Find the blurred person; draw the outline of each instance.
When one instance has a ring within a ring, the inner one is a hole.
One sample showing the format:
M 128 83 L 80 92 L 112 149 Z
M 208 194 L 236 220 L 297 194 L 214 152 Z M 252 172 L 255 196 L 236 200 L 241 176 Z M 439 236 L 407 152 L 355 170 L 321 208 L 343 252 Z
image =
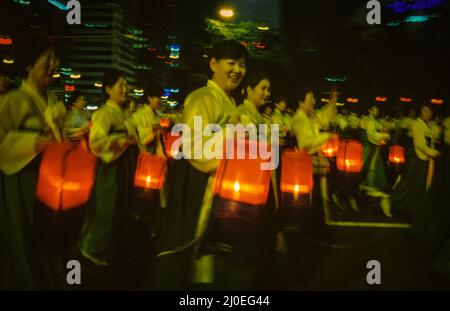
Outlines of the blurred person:
M 362 175 L 364 179 L 359 186 L 361 190 L 365 191 L 368 195 L 377 197 L 386 196 L 384 192 L 388 186 L 388 180 L 386 174 L 386 170 L 383 157 L 382 147 L 385 146 L 390 137 L 385 128 L 383 128 L 377 118 L 379 114 L 379 110 L 376 105 L 372 105 L 368 110 L 369 114 L 365 119 L 365 136 L 363 148 L 363 162 Z
M 15 39 L 15 57 L 17 66 L 23 79 L 20 87 L 10 92 L 1 99 L 0 110 L 0 259 L 0 288 L 6 290 L 60 290 L 66 287 L 65 269 L 54 238 L 50 234 L 48 224 L 43 221 L 35 195 L 36 191 L 41 154 L 46 145 L 56 140 L 61 141 L 61 126 L 65 111 L 63 103 L 58 102 L 55 95 L 47 91 L 57 66 L 53 39 L 43 33 L 24 32 Z
M 104 75 L 103 82 L 103 90 L 107 100 L 105 104 L 92 114 L 92 125 L 89 137 L 89 144 L 92 152 L 99 158 L 95 184 L 92 195 L 87 204 L 87 215 L 83 225 L 78 244 L 82 255 L 90 261 L 94 269 L 101 271 L 101 267 L 107 267 L 115 283 L 107 285 L 120 288 L 128 286 L 127 271 L 130 268 L 127 261 L 127 254 L 129 249 L 130 227 L 131 221 L 130 208 L 132 204 L 132 200 L 137 154 L 135 129 L 131 126 L 131 122 L 127 117 L 126 106 L 128 102 L 128 85 L 123 73 L 116 70 L 111 70 Z
M 160 253 L 157 260 L 157 278 L 155 282 L 159 289 L 185 289 L 193 286 L 220 287 L 222 281 L 217 279 L 229 275 L 222 269 L 226 269 L 214 255 L 198 253 L 209 221 L 209 214 L 212 203 L 212 189 L 215 173 L 219 163 L 218 159 L 210 160 L 202 157 L 201 159 L 181 159 L 174 162 L 174 178 L 170 184 L 171 192 L 165 212 L 164 221 L 162 225 Z M 235 101 L 231 95 L 240 85 L 245 76 L 248 57 L 248 52 L 242 44 L 233 40 L 226 40 L 215 43 L 210 52 L 208 61 L 211 77 L 206 86 L 199 88 L 188 95 L 185 101 L 181 121 L 189 127 L 194 134 L 194 117 L 202 117 L 203 128 L 210 124 L 218 124 L 224 131 L 226 124 L 237 124 L 239 120 Z M 193 144 L 193 140 L 187 143 L 184 139 L 182 144 L 189 143 Z
M 427 193 L 432 183 L 434 174 L 434 159 L 439 156 L 439 151 L 434 148 L 433 137 L 433 133 L 428 124 L 432 117 L 432 111 L 428 105 L 423 105 L 420 109 L 419 117 L 412 123 L 411 129 L 414 151 L 407 160 L 402 174 L 398 183 L 395 184 L 390 197 L 383 198 L 381 202 L 381 206 L 385 214 L 392 217 L 392 212 L 405 214 L 411 217 L 413 227 L 420 218 L 420 214 L 425 205 Z

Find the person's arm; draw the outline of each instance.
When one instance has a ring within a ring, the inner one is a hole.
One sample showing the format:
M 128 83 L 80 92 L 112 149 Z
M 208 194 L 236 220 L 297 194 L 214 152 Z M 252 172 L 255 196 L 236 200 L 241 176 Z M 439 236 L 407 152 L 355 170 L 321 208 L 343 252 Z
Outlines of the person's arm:
M 209 136 L 205 136 L 203 132 L 205 126 L 209 124 L 216 123 L 218 118 L 218 114 L 217 107 L 218 107 L 217 98 L 210 94 L 197 94 L 187 99 L 183 113 L 182 119 L 184 124 L 188 126 L 190 130 L 191 137 L 186 137 L 186 134 L 183 134 L 183 144 L 189 143 L 191 150 L 189 162 L 197 169 L 202 172 L 207 173 L 214 172 L 217 168 L 219 163 L 219 159 L 205 159 L 203 152 L 204 143 L 215 135 Z M 200 117 L 203 126 L 194 126 L 194 117 Z M 195 154 L 201 155 L 200 159 L 194 159 Z M 195 139 L 200 139 L 201 136 L 202 143 L 199 142 L 195 143 Z M 185 153 L 185 148 L 182 149 Z
M 153 128 L 154 124 L 154 116 L 146 110 L 142 109 L 136 112 L 132 115 L 132 119 L 134 124 L 137 129 L 137 132 L 140 145 L 146 146 L 152 143 L 156 136 L 157 132 Z
M 302 118 L 294 118 L 293 123 L 293 131 L 297 139 L 299 149 L 304 150 L 310 154 L 313 154 L 320 150 L 322 146 L 331 136 L 327 133 L 323 133 L 318 135 L 314 135 L 313 131 L 312 133 L 311 125 L 307 123 L 311 121 Z
M 391 137 L 388 133 L 383 133 L 378 131 L 376 124 L 376 120 L 372 119 L 368 119 L 366 125 L 366 129 L 368 140 L 376 144 L 382 144 Z
M 35 157 L 38 153 L 42 151 L 45 146 L 52 138 L 37 131 L 28 131 L 21 128 L 25 120 L 34 113 L 30 109 L 30 104 L 25 97 L 21 97 L 20 93 L 15 93 L 3 97 L 0 102 L 0 170 L 7 174 L 13 174 L 19 171 Z M 36 119 L 36 125 L 41 124 Z
M 99 156 L 106 164 L 114 160 L 123 153 L 128 146 L 133 142 L 126 134 L 110 134 L 111 124 L 113 116 L 107 110 L 101 110 L 94 113 L 92 120 L 92 127 L 90 132 L 89 141 L 90 147 L 94 155 Z
M 438 151 L 427 146 L 427 144 L 426 140 L 423 126 L 419 122 L 415 122 L 412 126 L 412 135 L 415 148 L 416 148 L 423 153 L 428 156 L 433 158 L 439 155 Z

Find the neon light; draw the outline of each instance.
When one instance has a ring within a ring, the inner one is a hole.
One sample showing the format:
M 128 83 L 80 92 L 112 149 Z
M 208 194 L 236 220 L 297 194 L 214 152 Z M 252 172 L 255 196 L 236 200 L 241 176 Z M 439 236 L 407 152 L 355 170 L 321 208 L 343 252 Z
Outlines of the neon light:
M 66 5 L 56 0 L 48 0 L 48 4 L 49 3 L 53 5 L 59 9 L 64 11 L 68 11 L 69 9 Z
M 386 102 L 387 100 L 387 98 L 385 97 L 376 97 L 375 100 L 379 102 Z
M 7 58 L 3 59 L 3 63 L 8 64 L 14 64 L 14 60 L 12 59 L 5 59 Z
M 410 11 L 417 10 L 417 11 L 429 9 L 439 6 L 443 5 L 445 2 L 445 0 L 415 0 L 407 2 L 405 1 L 396 1 L 393 3 L 387 5 L 386 7 L 393 10 L 395 14 L 396 13 L 404 13 Z
M 429 20 L 429 16 L 425 15 L 426 16 L 410 16 L 406 17 L 404 21 L 408 23 L 418 23 L 425 22 Z
M 102 83 L 96 82 L 94 84 L 95 87 L 100 88 L 103 86 Z
M 75 79 L 80 79 L 81 77 L 81 75 L 79 74 L 72 74 L 71 73 L 70 78 Z
M 444 101 L 441 99 L 433 99 L 435 98 L 431 99 L 431 104 L 440 105 L 444 104 Z
M 401 102 L 405 102 L 408 103 L 412 102 L 412 98 L 401 97 L 400 100 Z

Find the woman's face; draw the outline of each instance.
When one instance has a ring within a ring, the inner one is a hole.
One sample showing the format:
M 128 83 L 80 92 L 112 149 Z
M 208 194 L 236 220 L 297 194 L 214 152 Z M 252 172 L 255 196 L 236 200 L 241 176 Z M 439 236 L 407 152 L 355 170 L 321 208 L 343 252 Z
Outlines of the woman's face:
M 108 94 L 109 98 L 110 99 L 114 101 L 121 106 L 125 105 L 128 101 L 128 90 L 127 81 L 122 77 L 120 77 L 115 84 L 111 87 L 106 87 L 106 93 Z
M 213 72 L 213 81 L 217 83 L 226 93 L 229 93 L 238 87 L 244 77 L 246 73 L 246 63 L 244 58 L 238 60 L 230 59 L 222 59 L 218 60 L 213 57 L 210 62 L 210 67 Z
M 37 60 L 34 64 L 27 67 L 26 69 L 28 73 L 28 79 L 32 80 L 37 84 L 45 87 L 52 83 L 53 79 L 53 75 L 55 72 L 59 64 L 59 62 L 56 57 L 55 53 L 53 49 L 49 49 L 42 54 L 41 54 Z
M 308 115 L 314 111 L 314 107 L 316 102 L 315 99 L 313 92 L 308 92 L 305 96 L 305 98 L 303 102 L 300 101 L 300 108 Z
M 247 87 L 247 99 L 251 102 L 257 107 L 260 107 L 264 105 L 267 100 L 269 100 L 271 94 L 270 91 L 270 81 L 266 79 L 262 79 L 254 88 L 250 87 Z

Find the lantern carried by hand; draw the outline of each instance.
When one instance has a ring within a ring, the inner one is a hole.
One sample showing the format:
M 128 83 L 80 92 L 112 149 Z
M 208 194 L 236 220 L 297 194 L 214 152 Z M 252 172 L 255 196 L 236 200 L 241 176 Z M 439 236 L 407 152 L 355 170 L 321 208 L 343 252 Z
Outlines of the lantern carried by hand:
M 95 180 L 97 158 L 80 141 L 74 142 L 65 141 L 61 143 L 56 142 L 48 145 L 43 151 L 39 171 L 38 183 L 36 193 L 36 197 L 42 202 L 52 209 L 58 211 L 72 208 L 86 203 L 89 199 Z
M 267 164 L 272 160 L 268 159 L 262 159 L 259 152 L 251 159 L 249 155 L 249 150 L 267 150 L 268 145 L 262 142 L 251 140 L 235 140 L 233 151 L 223 149 L 226 154 L 219 164 L 216 175 L 214 187 L 214 193 L 219 195 L 222 198 L 249 204 L 254 205 L 262 205 L 266 202 L 269 190 L 269 184 L 271 171 L 261 169 L 263 163 Z M 244 159 L 238 159 L 237 153 L 243 150 L 245 150 L 245 155 Z
M 290 149 L 283 152 L 282 159 L 281 182 L 281 192 L 297 194 L 309 194 L 312 190 L 313 180 L 312 157 L 308 153 L 301 151 L 297 151 L 293 149 Z
M 322 146 L 322 150 L 323 154 L 327 157 L 335 157 L 339 146 L 339 142 L 338 135 L 334 134 L 333 134 L 329 140 Z
M 181 137 L 183 136 L 176 134 L 172 134 L 171 131 L 168 131 L 164 139 L 165 151 L 166 156 L 170 158 L 175 158 L 178 154 L 180 151 L 180 147 L 182 142 Z
M 338 169 L 343 172 L 350 173 L 356 173 L 361 172 L 362 166 L 363 148 L 361 143 L 355 140 L 348 139 L 340 142 L 337 154 L 336 164 Z
M 389 149 L 389 161 L 394 164 L 401 164 L 405 163 L 405 149 L 402 147 L 398 145 L 391 145 Z
M 147 189 L 160 190 L 164 183 L 165 176 L 166 170 L 166 159 L 160 156 L 144 152 L 140 152 L 135 173 L 134 186 Z

